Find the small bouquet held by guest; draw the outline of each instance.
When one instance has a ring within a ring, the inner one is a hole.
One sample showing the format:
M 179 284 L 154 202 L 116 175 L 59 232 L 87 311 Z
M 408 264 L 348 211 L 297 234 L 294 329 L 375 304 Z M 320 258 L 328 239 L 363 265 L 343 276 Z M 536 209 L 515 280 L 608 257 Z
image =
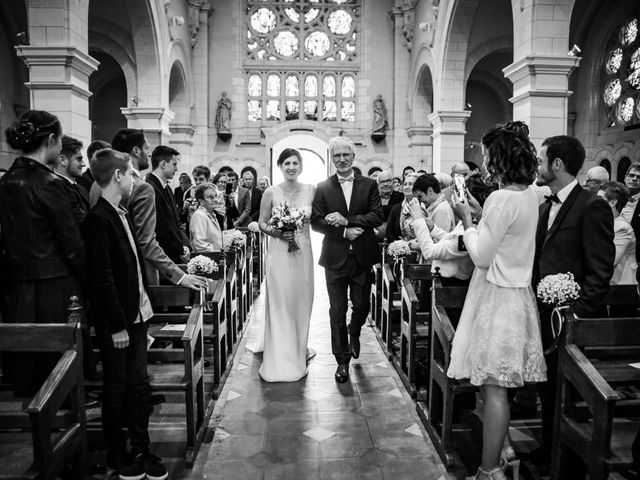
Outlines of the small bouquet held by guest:
M 232 238 L 231 245 L 232 247 L 243 248 L 246 244 L 246 238 L 245 234 L 240 231 L 236 231 L 233 233 Z
M 409 255 L 412 253 L 410 247 L 409 242 L 405 240 L 396 240 L 391 243 L 387 248 L 387 253 L 393 257 L 395 261 L 399 260 L 401 258 Z
M 545 276 L 538 284 L 537 289 L 537 298 L 544 304 L 554 308 L 551 317 L 551 329 L 555 340 L 550 348 L 544 353 L 546 354 L 554 350 L 557 346 L 559 336 L 562 330 L 563 323 L 562 310 L 568 309 L 580 296 L 580 287 L 576 281 L 573 273 L 568 272 Z
M 302 210 L 290 207 L 285 201 L 279 205 L 273 208 L 271 216 L 267 224 L 275 230 L 282 232 L 295 232 L 300 229 L 308 219 Z M 299 246 L 294 239 L 290 239 L 288 245 L 288 252 L 291 253 L 300 250 Z
M 207 257 L 202 255 L 198 255 L 190 260 L 187 265 L 187 273 L 193 275 L 201 275 L 206 276 L 218 271 L 218 266 L 216 262 L 211 259 Z

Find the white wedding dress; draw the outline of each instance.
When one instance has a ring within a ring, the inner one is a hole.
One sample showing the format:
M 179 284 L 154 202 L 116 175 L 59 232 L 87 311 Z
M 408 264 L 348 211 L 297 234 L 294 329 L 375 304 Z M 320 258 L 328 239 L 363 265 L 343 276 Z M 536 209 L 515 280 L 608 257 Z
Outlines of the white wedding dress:
M 314 292 L 314 268 L 308 222 L 296 233 L 295 238 L 300 250 L 288 253 L 288 242 L 270 236 L 266 262 L 266 273 L 261 292 L 262 302 L 257 302 L 259 306 L 254 312 L 254 327 L 255 337 L 247 343 L 247 348 L 254 352 L 263 351 L 263 362 L 259 372 L 262 379 L 268 382 L 292 382 L 303 378 L 307 373 L 307 344 Z M 303 184 L 300 192 L 291 194 L 284 191 L 278 186 L 273 186 L 273 206 L 278 205 L 283 202 L 303 211 L 309 219 L 315 186 Z

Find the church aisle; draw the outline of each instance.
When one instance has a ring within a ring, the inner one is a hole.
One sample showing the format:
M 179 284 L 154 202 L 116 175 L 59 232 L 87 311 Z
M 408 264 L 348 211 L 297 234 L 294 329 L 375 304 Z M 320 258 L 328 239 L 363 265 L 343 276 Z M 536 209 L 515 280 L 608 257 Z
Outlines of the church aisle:
M 262 354 L 255 354 L 245 349 L 245 344 L 255 333 L 255 326 L 250 324 L 241 345 L 225 387 L 214 411 L 211 422 L 216 428 L 212 444 L 203 444 L 192 471 L 185 470 L 184 478 L 195 479 L 336 479 L 438 479 L 445 471 L 433 447 L 420 426 L 413 402 L 407 394 L 391 364 L 386 360 L 371 328 L 367 326 L 362 331 L 362 351 L 359 359 L 351 362 L 349 383 L 337 384 L 334 379 L 336 364 L 331 352 L 328 313 L 329 306 L 322 267 L 316 266 L 316 285 L 309 344 L 318 353 L 309 363 L 309 375 L 296 383 L 265 383 L 258 375 Z

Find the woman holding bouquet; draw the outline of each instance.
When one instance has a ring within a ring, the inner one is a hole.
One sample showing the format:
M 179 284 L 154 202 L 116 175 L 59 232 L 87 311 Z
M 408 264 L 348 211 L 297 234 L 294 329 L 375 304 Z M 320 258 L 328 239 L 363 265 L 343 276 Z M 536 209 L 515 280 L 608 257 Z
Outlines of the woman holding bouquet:
M 302 157 L 296 149 L 285 149 L 278 158 L 277 165 L 281 170 L 285 179 L 282 183 L 266 189 L 262 197 L 259 222 L 260 230 L 271 237 L 266 260 L 266 275 L 264 283 L 264 309 L 256 313 L 264 318 L 256 318 L 257 322 L 264 321 L 264 347 L 263 362 L 259 372 L 262 379 L 268 382 L 294 382 L 307 375 L 307 344 L 314 292 L 313 263 L 308 221 L 296 223 L 302 227 L 294 230 L 296 222 L 291 221 L 302 214 L 307 221 L 310 217 L 315 189 L 313 185 L 299 183 L 298 178 L 302 171 Z M 256 352 L 261 349 L 248 347 Z
M 536 175 L 537 161 L 535 150 L 529 139 L 527 126 L 518 121 L 492 127 L 481 139 L 486 169 L 502 187 L 487 198 L 479 225 L 473 225 L 471 205 L 476 211 L 481 211 L 475 200 L 471 197 L 463 202 L 454 193 L 453 206 L 465 226 L 464 243 L 476 267 L 473 274 L 459 323 L 453 340 L 451 360 L 448 376 L 459 379 L 468 378 L 472 384 L 479 386 L 484 402 L 482 463 L 474 479 L 503 479 L 508 466 L 513 467 L 512 477 L 517 477 L 515 454 L 506 441 L 510 418 L 507 389 L 520 387 L 527 383 L 541 382 L 546 380 L 546 368 L 542 349 L 538 311 L 531 283 L 538 213 L 536 196 L 531 187 Z

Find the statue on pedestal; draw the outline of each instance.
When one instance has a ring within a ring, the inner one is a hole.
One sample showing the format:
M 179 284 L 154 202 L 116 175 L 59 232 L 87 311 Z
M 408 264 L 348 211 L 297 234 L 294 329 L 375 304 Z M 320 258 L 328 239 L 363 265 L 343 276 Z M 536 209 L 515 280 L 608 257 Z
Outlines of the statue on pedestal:
M 217 105 L 215 124 L 216 129 L 218 133 L 226 133 L 230 132 L 230 124 L 232 103 L 228 96 L 226 92 L 222 92 L 222 96 Z
M 376 98 L 373 102 L 373 119 L 372 138 L 377 141 L 384 139 L 386 135 L 386 129 L 388 128 L 388 124 L 387 111 L 381 94 L 378 94 Z

